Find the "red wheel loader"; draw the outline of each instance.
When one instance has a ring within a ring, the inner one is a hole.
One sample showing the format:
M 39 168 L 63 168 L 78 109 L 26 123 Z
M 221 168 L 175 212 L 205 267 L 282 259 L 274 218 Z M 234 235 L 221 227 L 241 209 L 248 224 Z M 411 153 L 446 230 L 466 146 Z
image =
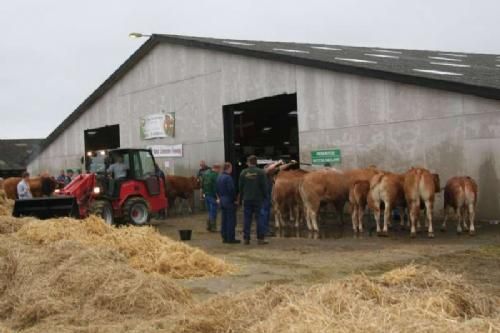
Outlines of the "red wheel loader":
M 26 216 L 31 216 L 43 219 L 67 216 L 84 218 L 92 214 L 102 217 L 107 224 L 124 223 L 130 223 L 140 225 L 148 223 L 153 213 L 157 213 L 168 208 L 168 203 L 165 192 L 165 180 L 158 176 L 155 161 L 150 150 L 142 149 L 115 149 L 108 151 L 91 152 L 87 153 L 87 173 L 79 175 L 61 190 L 57 191 L 54 196 L 50 197 L 16 200 L 14 206 L 13 215 L 17 217 Z M 118 160 L 126 166 L 126 170 L 118 179 L 117 175 L 108 174 L 109 165 Z

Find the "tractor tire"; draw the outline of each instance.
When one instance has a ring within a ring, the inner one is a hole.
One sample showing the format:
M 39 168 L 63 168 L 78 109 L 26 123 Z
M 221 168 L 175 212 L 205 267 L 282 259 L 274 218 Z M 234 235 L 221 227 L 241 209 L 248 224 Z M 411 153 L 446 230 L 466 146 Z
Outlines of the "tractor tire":
M 89 215 L 95 215 L 102 218 L 106 224 L 111 225 L 115 223 L 113 214 L 113 210 L 111 205 L 109 201 L 103 200 L 97 200 L 92 203 L 92 204 L 89 210 Z
M 145 225 L 149 222 L 151 216 L 150 215 L 149 207 L 146 201 L 143 198 L 135 197 L 127 200 L 123 206 L 123 222 L 126 224 L 131 224 L 140 226 Z

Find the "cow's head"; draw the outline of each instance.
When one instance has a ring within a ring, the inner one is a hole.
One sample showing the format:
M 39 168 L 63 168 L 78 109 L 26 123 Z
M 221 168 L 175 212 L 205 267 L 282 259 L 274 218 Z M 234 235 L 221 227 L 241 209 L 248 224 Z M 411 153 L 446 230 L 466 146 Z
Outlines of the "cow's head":
M 55 178 L 53 177 L 42 176 L 41 179 L 42 184 L 42 188 L 45 188 L 45 185 L 47 189 L 50 189 L 50 194 L 54 193 L 54 192 L 58 187 L 59 189 L 59 184 Z
M 191 184 L 194 190 L 195 189 L 200 189 L 201 187 L 201 178 L 196 177 L 192 176 L 191 175 L 190 180 Z

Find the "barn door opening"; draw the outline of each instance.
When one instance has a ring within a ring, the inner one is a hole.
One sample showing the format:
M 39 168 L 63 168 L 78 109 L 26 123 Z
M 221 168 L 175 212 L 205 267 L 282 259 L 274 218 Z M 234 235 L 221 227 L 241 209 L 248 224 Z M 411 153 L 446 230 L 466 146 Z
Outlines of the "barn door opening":
M 233 163 L 235 175 L 239 175 L 240 171 L 245 167 L 246 158 L 250 155 L 256 155 L 261 166 L 273 161 L 282 159 L 288 161 L 293 159 L 299 161 L 299 143 L 297 113 L 297 99 L 296 94 L 284 94 L 245 102 L 223 106 L 224 124 L 225 158 Z

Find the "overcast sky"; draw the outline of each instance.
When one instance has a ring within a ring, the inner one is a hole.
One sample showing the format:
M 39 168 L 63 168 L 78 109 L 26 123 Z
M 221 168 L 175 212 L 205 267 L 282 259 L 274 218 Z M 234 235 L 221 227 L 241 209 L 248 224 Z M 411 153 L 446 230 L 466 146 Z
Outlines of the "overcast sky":
M 45 137 L 112 73 L 144 40 L 128 39 L 128 33 L 134 31 L 228 38 L 339 44 L 358 46 L 372 46 L 500 54 L 500 0 L 494 0 L 306 0 L 175 0 L 84 0 L 18 0 L 1 2 L 0 11 L 0 138 L 30 138 Z

